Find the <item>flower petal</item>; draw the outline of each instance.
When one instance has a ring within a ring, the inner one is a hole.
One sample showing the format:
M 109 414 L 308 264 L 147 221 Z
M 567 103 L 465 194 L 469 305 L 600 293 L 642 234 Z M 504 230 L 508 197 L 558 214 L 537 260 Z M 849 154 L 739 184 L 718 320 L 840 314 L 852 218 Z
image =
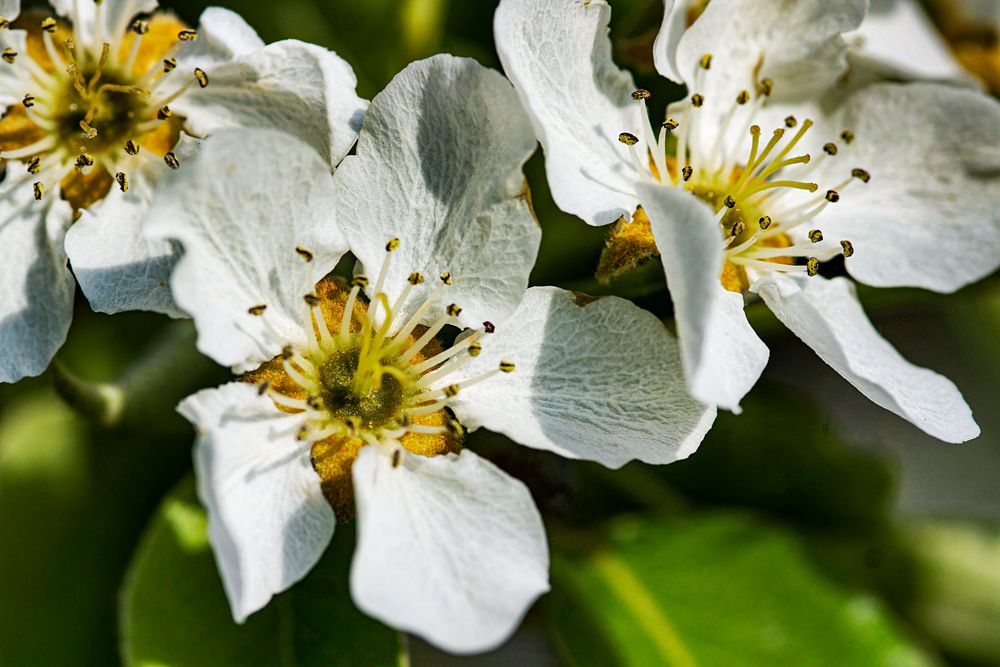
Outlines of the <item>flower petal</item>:
M 857 300 L 853 284 L 846 278 L 827 279 L 771 275 L 761 279 L 753 286 L 779 319 L 833 368 L 873 402 L 909 421 L 925 432 L 943 441 L 957 443 L 977 437 L 980 432 L 964 399 L 953 383 L 941 375 L 907 362 L 873 327 Z
M 547 544 L 542 520 L 526 487 L 471 451 L 428 458 L 397 449 L 369 446 L 362 449 L 352 469 L 358 511 L 358 541 L 350 576 L 352 596 L 360 609 L 394 627 L 418 634 L 445 650 L 455 653 L 481 652 L 498 646 L 512 633 L 533 601 L 549 589 Z
M 712 0 L 679 41 L 676 66 L 692 92 L 699 92 L 717 109 L 727 112 L 742 89 L 753 93 L 763 78 L 770 78 L 774 84 L 774 98 L 803 99 L 815 96 L 834 83 L 846 68 L 846 45 L 841 33 L 857 28 L 865 16 L 868 0 L 846 0 L 839 2 L 824 0 Z M 705 53 L 712 55 L 711 70 L 699 72 L 699 62 Z
M 501 374 L 461 390 L 450 402 L 462 423 L 471 429 L 483 426 L 530 447 L 552 451 L 569 458 L 593 460 L 615 469 L 636 458 L 649 463 L 671 463 L 693 453 L 714 421 L 715 409 L 693 401 L 685 390 L 676 342 L 657 318 L 625 300 L 613 296 L 595 300 L 553 287 L 534 287 L 528 290 L 518 310 L 482 341 L 482 351 L 457 373 L 466 379 L 496 369 L 501 359 L 515 362 L 516 368 L 512 374 Z
M 332 166 L 338 164 L 354 144 L 367 103 L 355 93 L 356 79 L 350 66 L 336 54 L 323 48 L 295 40 L 280 41 L 260 49 L 236 55 L 237 51 L 249 47 L 249 36 L 236 29 L 238 35 L 225 45 L 234 52 L 235 58 L 228 62 L 201 62 L 196 55 L 184 59 L 184 68 L 201 67 L 207 74 L 209 84 L 204 88 L 195 87 L 170 104 L 172 109 L 186 117 L 186 128 L 196 135 L 204 136 L 220 129 L 233 127 L 274 128 L 293 134 L 316 148 Z M 217 14 L 212 14 L 213 26 L 218 30 L 221 23 Z M 258 159 L 274 161 L 272 156 L 261 154 Z M 225 22 L 231 28 L 235 19 Z
M 64 343 L 71 322 L 75 284 L 63 250 L 63 240 L 66 228 L 72 220 L 71 208 L 64 201 L 53 198 L 38 203 L 33 199 L 31 183 L 24 179 L 17 181 L 9 174 L 0 195 L 0 244 L 5 258 L 0 264 L 0 337 L 2 348 L 0 355 L 0 382 L 15 382 L 26 376 L 37 376 L 46 369 L 55 353 Z
M 829 238 L 852 240 L 856 252 L 847 262 L 847 269 L 858 281 L 875 286 L 916 286 L 948 293 L 994 272 L 1000 265 L 1000 212 L 996 194 L 1000 188 L 1000 103 L 982 94 L 951 86 L 916 83 L 872 85 L 848 99 L 832 122 L 836 128 L 849 128 L 856 137 L 834 160 L 827 160 L 815 178 L 826 188 L 851 179 L 852 168 L 868 169 L 872 180 L 867 184 L 854 180 L 836 205 L 827 207 L 817 219 Z
M 723 289 L 720 281 L 723 265 L 722 238 L 720 228 L 710 208 L 689 193 L 677 188 L 650 184 L 640 184 L 638 189 L 661 257 L 674 306 L 683 365 L 690 393 L 697 399 L 739 413 L 741 400 L 751 389 L 763 371 L 769 356 L 768 349 L 751 328 L 743 312 L 743 296 Z
M 128 27 L 132 19 L 139 14 L 152 13 L 158 6 L 157 0 L 128 0 L 110 1 L 106 3 L 84 2 L 77 0 L 50 0 L 49 3 L 58 14 L 68 19 L 74 25 L 74 35 L 77 41 L 88 46 L 100 45 L 103 41 L 118 40 Z M 3 14 L 6 19 L 14 18 Z
M 169 279 L 176 260 L 175 249 L 171 242 L 146 240 L 141 234 L 142 224 L 148 213 L 158 184 L 171 170 L 165 163 L 136 156 L 127 161 L 128 190 L 124 192 L 117 185 L 90 211 L 84 210 L 66 234 L 66 250 L 81 288 L 95 311 L 112 314 L 132 310 L 144 310 L 164 313 L 174 318 L 185 315 L 176 305 L 170 292 Z M 196 153 L 198 141 L 183 134 L 174 151 L 184 165 Z
M 629 219 L 638 204 L 631 183 L 637 177 L 626 146 L 618 141 L 619 134 L 626 131 L 641 137 L 641 107 L 630 98 L 636 87 L 630 75 L 613 64 L 608 29 L 611 8 L 603 1 L 555 0 L 547 3 L 534 0 L 502 0 L 494 17 L 494 30 L 497 52 L 532 121 L 545 153 L 548 183 L 557 206 L 593 225 L 609 224 L 624 215 Z
M 334 221 L 335 200 L 328 165 L 314 150 L 293 137 L 273 130 L 223 130 L 203 142 L 195 158 L 183 164 L 159 189 L 144 230 L 147 240 L 178 240 L 185 249 L 170 282 L 177 306 L 192 316 L 198 329 L 198 349 L 219 363 L 247 370 L 276 355 L 284 344 L 301 342 L 307 333 L 302 323 L 307 313 L 302 296 L 312 292 L 316 282 L 331 270 L 348 247 Z M 260 317 L 250 313 L 249 308 L 267 306 Z
M 536 147 L 530 126 L 509 83 L 501 75 L 471 60 L 442 55 L 408 65 L 373 101 L 358 141 L 357 155 L 346 159 L 335 176 L 338 198 L 338 221 L 373 282 L 386 256 L 385 246 L 392 237 L 402 241 L 392 258 L 385 285 L 402 287 L 412 271 L 420 272 L 428 281 L 414 290 L 408 302 L 411 311 L 416 309 L 444 271 L 454 278 L 445 298 L 462 306 L 461 320 L 470 326 L 502 318 L 514 310 L 524 292 L 542 235 L 530 209 L 527 187 L 521 168 Z M 436 320 L 440 311 L 427 314 Z
M 679 71 L 676 63 L 678 45 L 687 27 L 688 12 L 695 0 L 663 0 L 664 8 L 664 13 L 661 25 L 653 46 L 653 55 L 655 68 L 663 76 L 675 82 L 683 84 L 684 80 Z
M 199 19 L 197 40 L 188 44 L 180 54 L 179 62 L 189 67 L 217 65 L 225 63 L 264 48 L 265 44 L 250 25 L 237 13 L 221 7 L 208 7 L 202 13 Z
M 302 416 L 281 412 L 268 397 L 258 395 L 255 385 L 231 383 L 218 388 L 203 390 L 185 399 L 178 408 L 180 413 L 198 428 L 194 455 L 199 497 L 208 511 L 209 535 L 235 622 L 242 623 L 247 616 L 265 606 L 271 597 L 302 579 L 319 559 L 334 533 L 335 514 L 321 492 L 320 479 L 310 463 L 309 445 L 296 439 Z

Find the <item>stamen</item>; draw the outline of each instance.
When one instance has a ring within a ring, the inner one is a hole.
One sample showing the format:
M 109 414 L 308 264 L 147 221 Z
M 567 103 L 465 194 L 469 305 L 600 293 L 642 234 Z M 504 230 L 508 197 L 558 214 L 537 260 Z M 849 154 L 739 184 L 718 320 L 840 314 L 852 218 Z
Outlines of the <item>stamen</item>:
M 295 252 L 299 254 L 307 263 L 312 262 L 314 258 L 314 254 L 310 251 L 300 246 L 295 247 Z
M 840 243 L 844 257 L 851 257 L 854 253 L 854 249 L 853 245 L 850 241 L 846 240 L 841 240 Z
M 811 277 L 818 275 L 820 262 L 816 257 L 812 257 L 808 259 L 806 266 L 807 268 L 807 274 Z
M 117 172 L 115 175 L 115 179 L 119 186 L 122 193 L 128 192 L 129 184 L 127 176 L 124 172 Z
M 176 155 L 171 151 L 165 154 L 163 158 L 166 164 L 172 169 L 179 169 L 180 163 Z

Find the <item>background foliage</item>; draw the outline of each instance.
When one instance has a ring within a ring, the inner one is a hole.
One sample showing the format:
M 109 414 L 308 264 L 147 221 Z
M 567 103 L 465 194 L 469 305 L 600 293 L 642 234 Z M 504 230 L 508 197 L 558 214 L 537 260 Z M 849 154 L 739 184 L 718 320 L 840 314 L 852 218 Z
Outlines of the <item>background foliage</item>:
M 84 419 L 57 398 L 49 376 L 0 388 L 0 665 L 172 666 L 177 667 L 245 665 L 502 665 L 855 665 L 1000 665 L 1000 427 L 995 388 L 1000 382 L 1000 283 L 995 278 L 949 298 L 905 290 L 860 291 L 877 326 L 908 358 L 954 377 L 983 426 L 982 438 L 962 446 L 941 445 L 867 402 L 760 309 L 751 315 L 774 351 L 772 364 L 738 419 L 725 413 L 694 458 L 665 468 L 632 464 L 616 472 L 519 448 L 499 436 L 478 432 L 467 443 L 528 483 L 544 513 L 553 551 L 553 592 L 535 606 L 518 635 L 497 653 L 471 658 L 444 656 L 414 638 L 404 638 L 355 611 L 345 590 L 353 528 L 342 527 L 326 557 L 308 578 L 242 626 L 232 624 L 205 535 L 205 516 L 190 491 L 190 427 L 172 411 L 181 396 L 224 379 L 227 372 L 193 353 L 192 327 L 143 314 L 96 316 L 78 297 L 75 323 L 60 361 L 82 378 L 107 381 L 145 364 L 129 386 L 134 407 L 114 429 Z M 371 98 L 408 62 L 443 50 L 498 67 L 491 38 L 492 3 L 461 0 L 284 0 L 280 3 L 229 0 L 267 41 L 295 37 L 332 47 L 355 66 L 361 95 Z M 589 228 L 553 207 L 537 154 L 527 168 L 545 238 L 532 282 L 626 296 L 665 318 L 671 312 L 661 273 L 654 266 L 607 289 L 591 278 L 606 232 Z M 677 92 L 651 74 L 647 48 L 659 22 L 660 0 L 616 0 L 613 29 L 619 59 L 661 100 Z M 171 8 L 193 24 L 204 5 L 184 1 Z

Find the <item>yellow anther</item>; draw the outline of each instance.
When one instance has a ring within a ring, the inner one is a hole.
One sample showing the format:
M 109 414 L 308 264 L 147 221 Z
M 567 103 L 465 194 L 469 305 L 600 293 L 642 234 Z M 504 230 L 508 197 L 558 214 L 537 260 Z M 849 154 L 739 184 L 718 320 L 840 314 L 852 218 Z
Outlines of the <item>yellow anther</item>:
M 122 193 L 128 192 L 129 184 L 127 176 L 124 172 L 117 172 L 115 175 L 115 179 L 119 186 Z
M 689 165 L 682 168 L 682 176 L 684 181 L 689 181 L 693 174 L 693 168 Z
M 458 420 L 454 419 L 449 419 L 446 426 L 453 436 L 460 438 L 464 437 L 465 433 L 465 429 Z
M 808 232 L 808 237 L 811 243 L 818 243 L 822 241 L 824 237 L 821 230 L 817 229 L 814 229 Z
M 440 275 L 440 280 L 446 285 L 452 285 L 452 276 L 449 272 L 445 272 Z
M 27 168 L 28 173 L 33 174 L 38 174 L 40 170 L 41 166 L 41 161 L 40 157 L 36 156 L 29 161 Z
M 450 304 L 446 310 L 447 314 L 452 317 L 456 317 L 462 312 L 462 308 L 455 304 Z
M 831 203 L 835 203 L 839 201 L 840 197 L 839 193 L 834 190 L 828 190 L 825 195 L 826 200 Z
M 806 269 L 807 267 L 807 273 L 810 277 L 818 275 L 820 262 L 816 257 L 812 257 L 807 260 Z
M 400 449 L 397 449 L 392 452 L 391 459 L 391 467 L 396 468 L 400 465 L 402 453 Z
M 761 129 L 759 125 L 754 124 L 750 128 L 750 132 L 751 136 L 758 137 L 759 137 L 761 133 Z
M 450 398 L 456 396 L 459 392 L 460 388 L 458 384 L 452 384 L 445 386 L 442 390 L 445 395 Z
M 648 99 L 651 97 L 651 93 L 645 89 L 637 89 L 631 94 L 632 100 L 639 101 Z
M 157 118 L 160 120 L 166 120 L 172 116 L 172 112 L 168 106 L 162 106 L 157 112 Z
M 838 151 L 837 145 L 831 142 L 827 142 L 829 143 L 824 144 L 823 149 L 828 155 L 833 156 L 837 155 Z
M 699 61 L 699 66 L 705 70 L 709 70 L 711 66 L 712 60 L 712 54 L 708 53 L 702 55 Z
M 844 257 L 851 257 L 854 253 L 854 248 L 852 243 L 848 240 L 841 240 L 840 243 Z
M 306 304 L 311 307 L 317 306 L 320 304 L 320 300 L 318 296 L 312 293 L 308 293 L 303 295 L 303 299 Z
M 854 168 L 851 173 L 852 177 L 860 180 L 864 183 L 868 183 L 871 177 L 869 173 L 865 170 L 860 168 Z
M 744 90 L 737 95 L 736 101 L 739 105 L 743 105 L 747 103 L 750 99 L 750 95 L 748 91 Z
M 760 83 L 760 92 L 766 96 L 770 96 L 773 92 L 774 86 L 773 81 L 769 78 L 763 78 Z
M 9 64 L 13 64 L 18 56 L 17 52 L 12 49 L 8 47 L 0 54 L 3 60 Z
M 741 220 L 739 220 L 733 224 L 730 229 L 730 235 L 733 237 L 738 237 L 744 233 L 745 229 L 745 223 Z
M 351 282 L 352 286 L 366 287 L 369 283 L 367 277 L 361 274 L 353 276 Z
M 94 160 L 92 156 L 86 153 L 81 153 L 77 158 L 74 167 L 79 171 L 94 165 Z
M 765 215 L 760 218 L 758 222 L 759 226 L 761 230 L 766 230 L 771 226 L 772 222 L 771 218 Z
M 57 28 L 57 21 L 51 17 L 47 17 L 40 24 L 43 31 L 50 33 L 54 33 Z
M 408 282 L 412 285 L 416 285 L 420 284 L 424 282 L 424 278 L 420 273 L 416 272 L 412 272 L 408 277 Z
M 43 183 L 39 182 L 35 182 L 33 185 L 33 192 L 35 201 L 40 200 L 44 197 L 45 189 Z
M 22 103 L 25 108 L 32 108 L 35 104 L 35 98 L 32 94 L 27 94 L 22 98 Z
M 150 27 L 147 21 L 137 19 L 131 24 L 130 28 L 132 32 L 138 35 L 144 35 L 149 32 Z
M 322 400 L 319 396 L 311 395 L 306 398 L 306 403 L 311 409 L 316 410 L 321 410 L 323 406 Z
M 180 41 L 187 42 L 195 41 L 197 39 L 198 35 L 197 31 L 193 29 L 186 29 L 179 31 L 177 36 Z
M 209 79 L 207 73 L 203 69 L 199 68 L 194 68 L 194 75 L 199 84 L 200 88 L 205 88 L 209 83 Z
M 618 135 L 618 140 L 625 145 L 632 146 L 638 143 L 638 139 L 635 135 L 628 132 L 623 132 Z
M 176 68 L 177 64 L 177 60 L 171 57 L 163 60 L 163 72 L 168 73 L 172 71 Z
M 259 304 L 248 308 L 248 314 L 255 316 L 259 316 L 263 315 L 267 307 L 267 304 Z
M 294 348 L 290 345 L 286 345 L 282 347 L 281 355 L 282 359 L 286 360 L 291 359 L 294 355 Z
M 396 250 L 400 245 L 400 238 L 393 238 L 387 242 L 385 248 L 386 252 L 391 252 Z
M 673 131 L 679 126 L 678 122 L 672 119 L 668 119 L 662 122 L 662 126 L 669 131 Z
M 314 254 L 310 251 L 305 248 L 299 246 L 294 249 L 306 262 L 311 262 L 314 258 Z
M 468 352 L 470 356 L 474 357 L 478 356 L 481 352 L 482 348 L 479 343 L 473 343 L 469 345 Z
M 128 140 L 124 147 L 127 154 L 134 156 L 138 154 L 140 149 L 139 145 L 132 140 Z
M 736 203 L 735 199 L 731 195 L 727 195 L 724 201 L 726 207 L 731 209 L 735 207 Z
M 691 96 L 691 103 L 693 107 L 698 108 L 704 105 L 704 97 L 701 93 L 696 93 Z
M 515 369 L 515 365 L 513 362 L 502 360 L 499 364 L 499 371 L 506 373 L 512 373 Z
M 845 143 L 850 144 L 854 141 L 855 135 L 849 130 L 845 130 L 840 134 L 841 138 Z
M 176 155 L 172 151 L 166 153 L 163 158 L 165 162 L 171 169 L 176 169 L 180 167 L 180 163 Z
M 784 123 L 786 127 L 790 129 L 795 127 L 798 123 L 797 119 L 794 116 L 790 115 L 785 118 Z

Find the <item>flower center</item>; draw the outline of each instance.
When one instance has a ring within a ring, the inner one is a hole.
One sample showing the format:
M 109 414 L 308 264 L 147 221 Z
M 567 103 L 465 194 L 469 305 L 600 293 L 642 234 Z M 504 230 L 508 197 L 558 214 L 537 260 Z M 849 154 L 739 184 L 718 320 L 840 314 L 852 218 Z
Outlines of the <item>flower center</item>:
M 344 282 L 326 278 L 317 285 L 315 294 L 306 295 L 305 342 L 284 347 L 283 353 L 240 379 L 256 384 L 281 410 L 306 416 L 297 438 L 310 444 L 313 466 L 320 475 L 323 491 L 340 521 L 354 517 L 351 466 L 362 446 L 395 441 L 409 451 L 427 457 L 459 451 L 465 431 L 446 406 L 462 389 L 486 380 L 500 372 L 512 372 L 515 365 L 503 361 L 497 369 L 460 382 L 449 381 L 453 374 L 481 351 L 480 338 L 494 329 L 488 321 L 481 328 L 466 331 L 452 346 L 444 348 L 438 338 L 444 327 L 456 324 L 461 310 L 455 303 L 447 306 L 431 326 L 419 324 L 436 306 L 452 278 L 447 274 L 407 320 L 397 316 L 407 305 L 412 289 L 425 281 L 419 273 L 412 273 L 393 303 L 382 289 L 392 253 L 399 243 L 395 238 L 387 246 L 387 255 L 375 287 L 372 301 L 365 303 L 360 290 L 369 283 L 364 276 L 356 276 L 350 289 Z M 249 308 L 250 315 L 267 320 L 267 304 L 259 304 Z M 299 255 L 311 262 L 312 253 L 299 247 Z
M 171 169 L 180 165 L 172 150 L 179 139 L 182 120 L 174 116 L 168 105 L 195 84 L 204 87 L 209 81 L 204 71 L 196 68 L 192 77 L 167 76 L 177 67 L 176 56 L 184 44 L 197 38 L 197 34 L 172 17 L 155 15 L 149 21 L 137 20 L 119 35 L 86 35 L 78 24 L 71 28 L 52 18 L 31 22 L 31 12 L 17 21 L 24 22 L 26 52 L 19 54 L 0 30 L 0 40 L 6 47 L 0 56 L 11 74 L 4 93 L 22 100 L 21 108 L 12 109 L 0 122 L 4 160 L 22 160 L 28 173 L 18 181 L 31 188 L 37 201 L 42 199 L 48 189 L 58 184 L 64 197 L 76 208 L 85 208 L 101 200 L 116 181 L 122 192 L 129 190 L 128 172 L 150 158 L 141 149 L 163 159 Z M 91 31 L 104 24 L 104 3 L 98 3 Z

